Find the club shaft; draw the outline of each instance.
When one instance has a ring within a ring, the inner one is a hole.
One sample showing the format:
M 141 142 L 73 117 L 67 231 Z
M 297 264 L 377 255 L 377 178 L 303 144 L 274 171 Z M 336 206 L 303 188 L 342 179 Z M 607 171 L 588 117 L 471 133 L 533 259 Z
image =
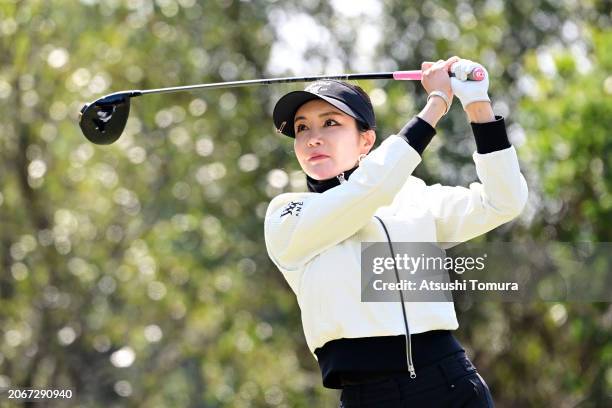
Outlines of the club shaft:
M 304 77 L 294 77 L 276 78 L 252 80 L 235 81 L 215 83 L 194 85 L 154 89 L 140 91 L 141 95 L 160 93 L 167 93 L 200 89 L 214 89 L 258 85 L 264 85 L 280 83 L 307 82 L 325 79 L 350 80 L 370 79 L 393 79 L 394 72 L 380 72 L 376 73 L 348 74 L 314 76 Z
M 348 80 L 362 80 L 383 79 L 406 80 L 418 81 L 422 80 L 422 70 L 411 70 L 409 71 L 379 72 L 371 73 L 326 75 L 302 77 L 291 77 L 249 80 L 234 81 L 173 87 L 155 89 L 132 91 L 130 96 L 137 96 L 149 94 L 169 93 L 194 90 L 199 89 L 216 89 L 238 87 L 256 85 L 265 85 L 279 83 L 308 82 L 327 79 Z M 467 75 L 468 80 L 478 81 L 483 79 L 484 77 L 477 74 L 478 69 Z M 454 77 L 454 73 L 449 72 L 449 76 Z

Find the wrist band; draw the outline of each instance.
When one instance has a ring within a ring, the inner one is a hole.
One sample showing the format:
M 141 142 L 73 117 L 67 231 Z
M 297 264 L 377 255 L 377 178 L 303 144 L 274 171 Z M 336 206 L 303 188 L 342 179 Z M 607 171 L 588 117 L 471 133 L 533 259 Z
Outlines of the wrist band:
M 427 103 L 432 96 L 437 96 L 443 99 L 444 103 L 445 101 L 446 109 L 443 115 L 447 114 L 450 109 L 451 103 L 451 102 L 448 97 L 444 92 L 440 91 L 433 91 L 428 95 L 427 99 Z

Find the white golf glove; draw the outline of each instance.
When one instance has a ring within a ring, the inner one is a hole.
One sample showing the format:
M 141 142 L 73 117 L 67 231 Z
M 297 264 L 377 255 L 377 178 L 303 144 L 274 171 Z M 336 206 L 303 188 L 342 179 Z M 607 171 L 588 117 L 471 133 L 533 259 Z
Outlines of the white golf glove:
M 458 98 L 462 104 L 464 111 L 470 103 L 480 101 L 491 101 L 488 95 L 489 77 L 488 73 L 482 65 L 467 59 L 461 59 L 451 66 L 451 70 L 455 75 L 455 77 L 451 77 L 451 87 L 453 92 Z M 472 72 L 475 68 L 480 68 L 484 70 L 485 74 L 485 78 L 480 81 L 473 81 L 467 80 L 468 74 Z

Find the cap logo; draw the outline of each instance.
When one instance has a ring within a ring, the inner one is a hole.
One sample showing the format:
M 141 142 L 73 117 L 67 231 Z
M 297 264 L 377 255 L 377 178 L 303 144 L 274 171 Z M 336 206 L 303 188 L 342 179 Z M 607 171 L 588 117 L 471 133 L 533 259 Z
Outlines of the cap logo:
M 317 94 L 327 90 L 329 89 L 327 86 L 323 85 L 318 85 L 314 84 L 316 85 L 311 85 L 305 89 L 308 92 L 317 93 Z

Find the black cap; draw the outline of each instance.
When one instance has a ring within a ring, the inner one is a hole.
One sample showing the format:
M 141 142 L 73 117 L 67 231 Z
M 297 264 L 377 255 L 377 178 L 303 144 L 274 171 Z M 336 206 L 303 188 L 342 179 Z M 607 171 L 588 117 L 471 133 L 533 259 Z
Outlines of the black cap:
M 293 91 L 281 97 L 274 107 L 273 116 L 274 123 L 278 132 L 294 138 L 294 116 L 300 106 L 309 101 L 315 99 L 322 99 L 359 121 L 365 124 L 372 129 L 376 129 L 375 117 L 372 105 L 369 100 L 359 92 L 344 82 L 336 80 L 319 80 L 306 87 L 304 91 Z

